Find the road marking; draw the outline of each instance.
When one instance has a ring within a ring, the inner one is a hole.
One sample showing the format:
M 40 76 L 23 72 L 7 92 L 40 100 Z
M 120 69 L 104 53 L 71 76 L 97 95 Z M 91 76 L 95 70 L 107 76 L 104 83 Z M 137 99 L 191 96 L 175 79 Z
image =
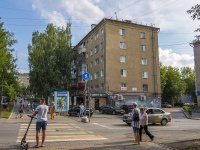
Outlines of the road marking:
M 82 129 L 74 124 L 49 124 L 47 125 L 46 138 L 45 142 L 63 141 L 80 141 L 84 140 L 88 141 L 95 140 L 105 140 L 108 139 L 100 135 L 94 135 L 94 133 L 86 130 Z M 36 133 L 35 132 L 36 125 L 32 123 L 27 134 L 26 139 L 27 142 L 34 142 L 36 141 L 35 136 Z M 21 124 L 16 142 L 21 142 L 22 139 L 27 129 L 28 125 L 29 124 Z M 40 134 L 40 137 L 42 137 L 42 134 Z
M 109 127 L 108 126 L 97 123 L 92 123 L 95 125 L 101 126 L 101 127 L 109 129 L 125 129 L 127 127 L 123 128 L 119 128 L 121 127 L 117 128 Z

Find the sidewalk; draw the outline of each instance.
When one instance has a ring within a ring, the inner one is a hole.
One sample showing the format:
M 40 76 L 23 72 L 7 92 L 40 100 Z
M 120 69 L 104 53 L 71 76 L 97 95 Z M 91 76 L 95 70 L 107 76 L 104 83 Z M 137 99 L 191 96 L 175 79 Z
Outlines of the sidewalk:
M 186 118 L 190 119 L 199 120 L 200 120 L 200 112 L 192 112 L 191 116 L 188 111 L 183 111 L 182 109 L 182 111 Z

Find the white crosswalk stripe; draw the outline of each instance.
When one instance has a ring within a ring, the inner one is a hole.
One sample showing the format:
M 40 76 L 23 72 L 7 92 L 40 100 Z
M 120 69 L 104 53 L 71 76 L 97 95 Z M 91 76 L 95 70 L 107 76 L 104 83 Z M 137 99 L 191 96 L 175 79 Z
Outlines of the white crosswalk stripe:
M 47 127 L 46 134 L 46 138 L 45 142 L 64 141 L 71 141 L 90 140 L 105 140 L 108 139 L 104 137 L 99 135 L 94 135 L 93 132 L 87 131 L 73 124 L 48 124 Z M 37 141 L 35 139 L 36 130 L 35 132 L 36 125 L 35 124 L 31 124 L 29 130 L 27 134 L 26 141 L 29 142 L 33 142 Z M 28 124 L 21 124 L 16 142 L 20 142 L 24 135 L 28 126 Z M 40 135 L 40 140 L 41 138 L 42 132 Z

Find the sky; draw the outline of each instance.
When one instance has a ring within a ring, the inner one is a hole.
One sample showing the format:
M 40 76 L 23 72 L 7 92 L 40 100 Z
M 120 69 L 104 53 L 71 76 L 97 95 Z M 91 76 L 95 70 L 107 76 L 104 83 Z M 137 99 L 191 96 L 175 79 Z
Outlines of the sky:
M 199 0 L 125 0 L 14 0 L 0 0 L 0 12 L 1 22 L 4 22 L 4 28 L 10 32 L 14 32 L 14 38 L 19 42 L 13 46 L 15 50 L 13 55 L 18 58 L 17 67 L 20 73 L 29 73 L 28 62 L 28 51 L 27 46 L 32 42 L 32 33 L 35 31 L 44 32 L 48 23 L 52 23 L 58 27 L 66 27 L 67 22 L 72 22 L 71 32 L 72 30 L 72 45 L 75 46 L 91 29 L 91 24 L 97 24 L 104 18 L 109 18 L 121 20 L 132 20 L 133 23 L 148 25 L 154 24 L 154 26 L 160 28 L 158 44 L 159 44 L 159 57 L 164 66 L 183 67 L 189 67 L 194 68 L 194 58 L 193 49 L 189 44 L 195 39 L 195 35 L 198 34 L 193 31 L 200 26 L 200 22 L 192 20 L 190 16 L 186 11 L 199 2 Z

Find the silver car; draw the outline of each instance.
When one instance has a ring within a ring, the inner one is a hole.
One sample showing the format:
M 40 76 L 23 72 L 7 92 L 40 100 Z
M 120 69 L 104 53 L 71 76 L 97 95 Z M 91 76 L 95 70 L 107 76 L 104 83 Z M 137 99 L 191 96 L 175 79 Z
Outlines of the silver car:
M 159 108 L 145 108 L 145 110 L 148 116 L 148 122 L 149 124 L 153 124 L 160 123 L 161 125 L 165 125 L 169 122 L 171 122 L 172 118 L 172 117 L 171 113 L 167 112 L 166 112 L 163 110 Z M 129 125 L 130 125 L 132 121 L 131 114 L 124 114 L 123 119 L 123 121 L 127 123 Z

